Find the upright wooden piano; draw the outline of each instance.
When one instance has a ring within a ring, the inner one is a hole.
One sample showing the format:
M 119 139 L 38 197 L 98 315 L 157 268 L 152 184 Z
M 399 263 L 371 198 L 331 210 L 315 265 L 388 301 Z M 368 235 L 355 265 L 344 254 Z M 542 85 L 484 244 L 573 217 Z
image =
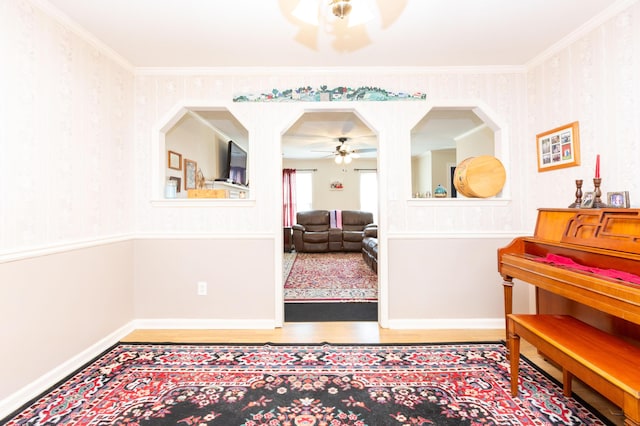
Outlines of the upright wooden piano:
M 512 314 L 512 291 L 514 279 L 534 285 L 536 290 L 536 315 L 570 315 L 595 328 L 620 338 L 621 342 L 640 346 L 640 209 L 539 209 L 534 236 L 516 238 L 507 246 L 498 250 L 498 269 L 503 279 L 505 316 L 505 324 L 513 325 L 516 315 L 507 322 L 507 315 Z M 625 407 L 626 424 L 640 424 L 640 403 L 636 394 L 635 401 L 630 404 L 623 397 L 615 398 L 605 395 L 618 404 Z M 514 336 L 508 331 L 507 342 L 513 342 Z
M 498 270 L 503 278 L 505 314 L 512 313 L 512 293 L 513 279 L 518 279 L 536 286 L 536 296 L 537 312 L 541 314 L 568 314 L 610 333 L 627 336 L 640 341 L 640 285 L 602 274 L 576 269 L 566 265 L 543 262 L 550 254 L 570 259 L 579 265 L 591 267 L 595 270 L 618 271 L 640 277 L 640 209 L 539 209 L 534 237 L 517 237 L 507 246 L 498 250 Z

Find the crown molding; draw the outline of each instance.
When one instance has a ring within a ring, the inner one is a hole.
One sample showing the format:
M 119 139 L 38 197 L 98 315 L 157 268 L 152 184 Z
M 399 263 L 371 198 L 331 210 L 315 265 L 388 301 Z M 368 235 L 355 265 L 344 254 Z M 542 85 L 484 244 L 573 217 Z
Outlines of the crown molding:
M 201 76 L 215 75 L 220 76 L 234 76 L 295 75 L 316 76 L 325 77 L 329 75 L 352 76 L 373 75 L 387 75 L 391 73 L 395 75 L 430 75 L 453 74 L 522 74 L 526 72 L 526 67 L 518 65 L 493 65 L 489 66 L 462 66 L 440 67 L 371 67 L 367 66 L 355 67 L 232 67 L 136 67 L 134 71 L 136 76 L 155 75 L 167 76 L 168 75 Z
M 129 72 L 133 73 L 135 68 L 131 63 L 122 56 L 68 16 L 59 9 L 46 0 L 30 0 L 32 4 L 48 16 L 62 25 L 91 45 L 95 47 L 116 63 L 124 68 Z
M 534 67 L 539 65 L 563 50 L 569 47 L 577 41 L 584 37 L 597 28 L 635 4 L 640 0 L 617 0 L 614 4 L 579 27 L 567 36 L 560 40 L 525 64 L 527 71 Z

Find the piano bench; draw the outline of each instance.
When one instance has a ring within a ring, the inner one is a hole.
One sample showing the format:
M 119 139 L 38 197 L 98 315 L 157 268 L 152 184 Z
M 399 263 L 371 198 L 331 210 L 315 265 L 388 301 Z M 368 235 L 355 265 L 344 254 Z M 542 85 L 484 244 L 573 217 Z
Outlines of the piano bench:
M 565 396 L 571 396 L 572 378 L 575 376 L 621 408 L 625 415 L 625 425 L 640 425 L 640 348 L 612 335 L 567 315 L 532 315 L 510 314 L 507 317 L 509 355 L 511 370 L 511 394 L 516 397 L 518 393 L 519 359 L 520 355 L 520 338 L 525 339 L 562 368 L 563 378 L 563 392 Z

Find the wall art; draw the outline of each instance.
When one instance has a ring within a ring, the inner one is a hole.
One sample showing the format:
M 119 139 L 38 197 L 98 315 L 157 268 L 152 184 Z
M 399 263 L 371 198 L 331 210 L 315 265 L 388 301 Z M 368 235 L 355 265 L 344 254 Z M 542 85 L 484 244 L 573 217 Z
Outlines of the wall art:
M 313 88 L 310 86 L 295 88 L 279 89 L 275 88 L 268 92 L 255 94 L 239 94 L 233 97 L 233 102 L 324 102 L 347 101 L 414 101 L 426 99 L 426 94 L 419 92 L 410 93 L 406 92 L 395 92 L 376 87 L 363 86 L 356 88 L 351 88 L 344 86 L 340 86 L 330 89 L 325 84 L 317 88 Z
M 344 189 L 344 186 L 342 182 L 343 181 L 335 180 L 330 183 L 330 190 L 335 190 L 340 191 Z
M 197 166 L 197 162 L 188 159 L 184 159 L 184 184 L 185 190 L 196 189 L 196 180 Z
M 548 171 L 568 167 L 580 165 L 579 138 L 579 125 L 577 121 L 536 135 L 536 145 L 538 164 L 538 172 Z
M 168 153 L 168 168 L 176 170 L 182 170 L 182 155 L 176 152 L 169 150 Z

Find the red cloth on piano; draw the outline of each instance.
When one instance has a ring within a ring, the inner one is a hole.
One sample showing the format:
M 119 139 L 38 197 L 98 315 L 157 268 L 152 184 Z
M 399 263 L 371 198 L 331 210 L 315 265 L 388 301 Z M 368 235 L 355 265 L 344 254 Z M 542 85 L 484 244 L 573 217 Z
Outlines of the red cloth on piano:
M 570 258 L 554 254 L 548 254 L 543 258 L 536 258 L 537 261 L 545 263 L 563 266 L 573 269 L 589 272 L 603 276 L 637 284 L 640 284 L 640 276 L 622 271 L 611 269 L 605 269 L 582 265 L 577 263 Z

